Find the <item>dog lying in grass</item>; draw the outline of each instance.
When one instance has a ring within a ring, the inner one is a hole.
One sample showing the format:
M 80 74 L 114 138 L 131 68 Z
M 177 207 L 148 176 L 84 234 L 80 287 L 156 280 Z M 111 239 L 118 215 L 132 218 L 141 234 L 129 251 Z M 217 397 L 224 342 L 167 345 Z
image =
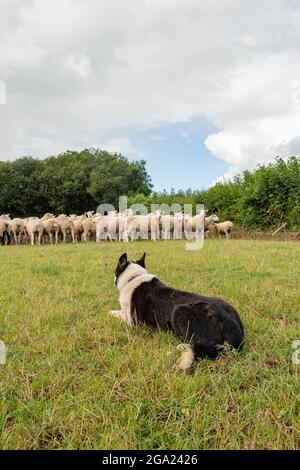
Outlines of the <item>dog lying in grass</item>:
M 183 351 L 178 364 L 180 369 L 188 369 L 195 359 L 204 358 L 214 359 L 223 351 L 233 348 L 241 350 L 244 340 L 244 329 L 238 313 L 231 305 L 221 299 L 209 297 L 182 291 L 166 286 L 154 274 L 149 274 L 145 268 L 145 260 L 146 252 L 138 261 L 129 261 L 125 252 L 119 259 L 115 272 L 115 282 L 120 294 L 119 298 L 121 310 L 109 312 L 114 316 L 124 321 L 129 325 L 145 324 L 157 330 L 170 331 L 184 341 L 177 348 Z

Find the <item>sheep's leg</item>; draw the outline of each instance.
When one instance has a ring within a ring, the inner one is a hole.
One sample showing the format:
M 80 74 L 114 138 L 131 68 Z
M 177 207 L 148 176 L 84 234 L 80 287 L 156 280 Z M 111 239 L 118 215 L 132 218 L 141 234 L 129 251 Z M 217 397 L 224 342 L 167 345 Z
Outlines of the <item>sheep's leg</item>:
M 66 243 L 66 231 L 63 231 L 63 243 Z
M 157 232 L 158 231 L 154 230 L 152 231 L 151 232 L 151 240 L 153 241 L 157 241 Z
M 32 233 L 30 234 L 31 242 L 32 247 L 34 244 L 34 233 Z
M 41 241 L 42 233 L 39 232 L 37 238 L 37 242 L 39 246 L 41 243 Z
M 135 241 L 136 237 L 137 237 L 137 233 L 136 230 L 132 230 L 130 233 L 130 240 L 131 242 Z
M 58 231 L 55 231 L 55 244 L 59 243 L 58 242 Z
M 13 236 L 15 244 L 17 244 L 17 236 L 15 231 L 13 234 Z

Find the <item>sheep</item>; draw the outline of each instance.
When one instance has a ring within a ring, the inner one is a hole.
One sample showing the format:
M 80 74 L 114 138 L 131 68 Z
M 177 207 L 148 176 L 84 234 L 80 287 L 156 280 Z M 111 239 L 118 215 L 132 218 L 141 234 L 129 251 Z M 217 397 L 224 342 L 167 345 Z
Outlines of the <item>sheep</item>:
M 90 215 L 92 216 L 89 216 L 82 221 L 83 232 L 82 235 L 82 241 L 87 242 L 90 238 L 90 237 L 95 235 L 96 233 L 96 224 L 95 226 L 94 216 Z M 95 218 L 96 219 L 97 219 L 97 215 Z
M 137 240 L 137 237 L 148 239 L 150 234 L 152 241 L 163 239 L 182 239 L 184 233 L 184 238 L 189 239 L 201 235 L 217 231 L 221 238 L 221 233 L 225 233 L 226 239 L 230 237 L 233 224 L 229 221 L 218 223 L 219 219 L 215 214 L 204 217 L 202 213 L 194 216 L 178 212 L 173 215 L 164 213 L 160 210 L 144 215 L 134 215 L 132 208 L 122 212 L 110 211 L 105 216 L 90 210 L 80 215 L 73 214 L 69 216 L 62 214 L 56 217 L 51 213 L 44 214 L 41 219 L 30 217 L 24 220 L 17 218 L 11 220 L 8 213 L 0 216 L 0 242 L 5 242 L 10 239 L 9 235 L 11 234 L 16 244 L 20 244 L 21 236 L 27 237 L 27 241 L 32 244 L 41 242 L 41 226 L 45 236 L 49 237 L 49 242 L 53 243 L 53 236 L 58 244 L 58 236 L 62 233 L 62 241 L 66 242 L 69 233 L 73 242 L 78 241 L 78 236 L 83 242 L 95 236 L 97 242 L 104 240 L 121 240 L 125 242 Z
M 115 212 L 111 212 L 106 215 L 97 214 L 94 218 L 96 229 L 96 241 L 99 242 L 106 240 L 114 241 L 123 239 L 124 231 L 124 223 L 125 219 L 122 215 Z
M 103 216 L 99 214 L 98 217 L 95 218 L 96 234 L 96 242 L 100 242 L 104 240 L 107 240 L 108 238 L 107 231 L 108 233 L 108 216 Z
M 212 223 L 217 222 L 219 221 L 219 217 L 217 215 L 213 214 L 211 216 L 205 217 L 204 222 L 204 229 L 210 225 Z
M 133 216 L 134 214 L 133 210 L 130 208 L 125 210 L 120 214 L 124 217 Z
M 55 217 L 55 215 L 51 213 L 45 213 L 47 214 L 43 214 L 45 215 L 41 217 L 41 220 L 44 221 L 50 219 L 54 219 Z
M 23 220 L 19 218 L 15 218 L 9 221 L 8 231 L 13 237 L 15 244 L 20 244 L 22 234 L 23 235 L 25 235 L 25 225 Z
M 151 239 L 152 241 L 156 241 L 160 239 L 160 235 L 161 223 L 160 218 L 161 220 L 161 215 L 160 211 L 157 211 L 154 213 L 149 214 L 149 221 L 150 225 Z
M 129 216 L 127 219 L 127 235 L 129 240 L 132 241 L 136 240 L 139 236 L 143 239 L 147 239 L 148 237 L 148 215 L 138 215 L 134 216 Z
M 67 239 L 67 234 L 70 233 L 73 243 L 77 241 L 75 238 L 75 233 L 74 222 L 68 217 L 64 214 L 62 214 L 57 217 L 57 220 L 59 224 L 61 232 L 63 236 L 63 243 L 65 243 Z
M 215 223 L 212 222 L 212 223 L 206 226 L 204 230 L 206 238 L 210 234 L 214 234 L 215 228 L 216 230 Z
M 125 233 L 123 238 L 125 242 L 129 239 L 132 241 L 136 240 L 139 237 L 143 239 L 148 239 L 150 234 L 152 240 L 155 241 L 160 238 L 160 216 L 155 213 L 149 213 L 151 214 L 143 215 L 130 216 L 126 218 L 124 230 Z
M 86 213 L 85 213 L 80 216 L 75 216 L 73 219 L 70 215 L 70 219 L 73 220 L 75 240 L 78 241 L 78 238 L 79 236 L 81 240 L 81 238 L 83 231 L 83 227 L 82 223 L 85 218 L 86 220 Z
M 174 216 L 169 214 L 163 214 L 160 219 L 161 231 L 161 238 L 165 240 L 167 240 L 171 238 L 171 234 L 173 233 L 174 229 Z
M 10 219 L 10 215 L 8 214 L 2 214 L 0 217 L 0 243 L 3 244 L 9 244 L 10 242 L 9 225 Z
M 173 239 L 182 239 L 183 233 L 183 224 L 184 220 L 183 213 L 181 212 L 174 214 L 173 223 L 174 223 L 173 228 Z
M 46 220 L 45 217 L 46 215 L 48 216 L 49 214 L 46 214 L 45 216 L 41 219 L 43 224 L 44 230 L 44 232 L 48 235 L 50 244 L 54 243 L 53 242 L 53 234 L 55 237 L 55 244 L 59 243 L 58 242 L 58 235 L 60 230 L 60 226 L 58 221 L 54 218 L 46 217 Z
M 234 226 L 232 222 L 230 221 L 223 221 L 225 222 L 217 223 L 214 222 L 214 225 L 218 233 L 219 237 L 220 239 L 221 237 L 221 233 L 224 233 L 227 240 L 231 235 L 231 233 Z
M 30 239 L 31 245 L 34 245 L 35 239 L 35 237 L 39 246 L 41 242 L 41 238 L 43 234 L 44 228 L 43 222 L 38 218 L 36 217 L 30 217 L 26 219 L 25 220 L 25 227 L 27 232 Z
M 8 225 L 4 220 L 0 219 L 0 245 L 6 244 L 5 243 L 6 239 L 5 241 L 7 235 L 8 235 L 7 229 Z

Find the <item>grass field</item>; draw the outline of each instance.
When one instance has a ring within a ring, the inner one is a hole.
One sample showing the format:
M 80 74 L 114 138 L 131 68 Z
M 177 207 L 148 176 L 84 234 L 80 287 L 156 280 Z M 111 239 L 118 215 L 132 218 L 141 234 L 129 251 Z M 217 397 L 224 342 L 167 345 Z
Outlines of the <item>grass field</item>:
M 176 449 L 300 449 L 300 366 L 292 364 L 292 341 L 300 339 L 299 272 L 300 244 L 287 242 L 207 240 L 202 251 L 186 252 L 182 241 L 152 242 L 86 244 L 31 247 L 0 247 L 0 339 L 6 343 L 8 349 L 6 365 L 0 365 L 0 448 L 5 449 Z M 108 310 L 118 308 L 118 295 L 113 283 L 113 272 L 117 259 L 126 250 L 132 259 L 147 251 L 147 268 L 165 282 L 179 288 L 222 297 L 234 305 L 240 313 L 246 329 L 246 346 L 241 354 L 228 353 L 215 361 L 204 360 L 197 362 L 189 372 L 177 372 L 173 367 L 180 354 L 176 349 L 177 339 L 166 333 L 155 333 L 145 327 L 129 328 L 107 314 Z

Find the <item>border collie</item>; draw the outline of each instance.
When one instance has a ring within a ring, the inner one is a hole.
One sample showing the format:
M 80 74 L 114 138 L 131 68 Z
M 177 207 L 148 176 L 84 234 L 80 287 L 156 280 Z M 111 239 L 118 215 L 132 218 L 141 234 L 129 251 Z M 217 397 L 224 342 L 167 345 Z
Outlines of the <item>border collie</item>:
M 218 298 L 213 298 L 174 289 L 163 284 L 155 275 L 149 274 L 145 268 L 145 259 L 146 253 L 137 261 L 129 261 L 125 252 L 119 259 L 115 272 L 115 282 L 120 294 L 119 298 L 121 310 L 111 311 L 111 315 L 121 319 L 129 325 L 145 324 L 155 329 L 166 331 L 170 331 L 184 341 L 177 348 L 183 351 L 178 365 L 180 369 L 188 369 L 195 359 L 206 357 L 214 359 L 223 351 L 233 348 L 241 350 L 244 340 L 244 330 L 239 316 L 235 309 L 228 303 Z

